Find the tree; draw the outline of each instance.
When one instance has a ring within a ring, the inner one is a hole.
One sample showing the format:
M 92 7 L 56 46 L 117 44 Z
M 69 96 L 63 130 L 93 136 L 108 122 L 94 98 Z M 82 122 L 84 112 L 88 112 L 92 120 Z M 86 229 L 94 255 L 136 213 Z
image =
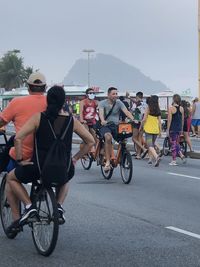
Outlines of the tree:
M 1 58 L 0 63 L 0 87 L 5 88 L 5 90 L 9 90 L 22 86 L 27 79 L 29 75 L 33 72 L 33 68 L 31 67 L 26 67 L 25 69 L 23 62 L 23 58 L 19 56 L 20 50 L 14 49 L 16 50 L 9 51 Z

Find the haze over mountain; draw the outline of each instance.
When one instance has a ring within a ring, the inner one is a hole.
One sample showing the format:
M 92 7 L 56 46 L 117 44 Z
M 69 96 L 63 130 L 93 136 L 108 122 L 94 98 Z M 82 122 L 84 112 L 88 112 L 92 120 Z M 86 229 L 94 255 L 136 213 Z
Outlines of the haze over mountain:
M 115 57 L 111 55 L 100 54 L 96 54 L 96 56 L 90 56 L 90 86 L 99 86 L 102 90 L 106 91 L 108 87 L 113 86 L 117 87 L 121 91 L 132 91 L 130 92 L 142 91 L 147 94 L 156 93 L 165 90 L 170 90 L 165 84 L 160 81 L 153 80 L 149 77 L 145 76 L 140 70 L 135 67 L 130 65 Z M 75 63 L 70 70 L 66 76 L 63 81 L 65 85 L 88 85 L 88 63 L 87 59 L 78 59 Z

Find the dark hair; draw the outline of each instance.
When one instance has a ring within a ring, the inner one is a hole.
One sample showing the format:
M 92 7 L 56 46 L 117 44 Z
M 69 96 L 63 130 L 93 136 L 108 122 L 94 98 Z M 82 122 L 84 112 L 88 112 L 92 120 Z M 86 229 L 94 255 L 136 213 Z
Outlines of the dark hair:
M 148 105 L 150 97 L 147 97 L 146 100 L 146 104 Z
M 182 104 L 181 103 L 181 99 L 180 95 L 176 94 L 174 94 L 173 97 L 173 103 L 177 104 L 178 105 Z
M 63 88 L 64 87 L 58 86 L 54 86 L 50 88 L 47 93 L 47 108 L 45 113 L 49 120 L 52 122 L 56 119 L 60 111 L 63 107 L 65 102 L 65 92 Z
M 120 96 L 119 99 L 120 101 L 124 101 L 125 100 L 124 96 Z
M 40 86 L 41 82 L 40 80 L 35 80 L 34 83 L 39 85 L 34 85 L 28 84 L 29 90 L 32 92 L 45 92 L 46 86 L 47 85 L 41 85 Z
M 181 106 L 183 107 L 184 113 L 184 118 L 188 118 L 190 115 L 189 109 L 188 102 L 184 100 L 181 101 Z
M 87 94 L 91 91 L 95 91 L 94 90 L 93 88 L 88 88 L 87 90 L 86 88 L 85 94 Z
M 143 94 L 140 90 L 140 92 L 138 92 L 137 91 L 136 96 L 142 99 L 143 98 Z
M 110 94 L 112 92 L 110 91 L 116 90 L 117 92 L 118 89 L 114 87 L 110 87 L 109 89 L 108 87 L 107 93 Z
M 148 101 L 149 113 L 150 115 L 155 116 L 160 116 L 161 114 L 160 108 L 159 106 L 158 99 L 153 96 L 151 96 Z

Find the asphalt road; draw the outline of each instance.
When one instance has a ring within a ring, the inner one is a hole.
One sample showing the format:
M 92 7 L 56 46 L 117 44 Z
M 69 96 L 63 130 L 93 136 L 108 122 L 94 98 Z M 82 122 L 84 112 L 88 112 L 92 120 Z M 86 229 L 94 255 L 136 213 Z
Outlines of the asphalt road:
M 123 184 L 118 169 L 115 169 L 112 179 L 108 181 L 103 179 L 99 167 L 94 163 L 90 171 L 84 171 L 79 163 L 76 169 L 76 175 L 71 182 L 70 191 L 64 207 L 66 211 L 66 223 L 60 227 L 59 239 L 54 252 L 48 259 L 38 255 L 34 247 L 31 236 L 31 231 L 27 226 L 23 233 L 19 234 L 15 240 L 7 240 L 0 225 L 0 266 L 75 266 L 121 266 L 160 266 L 200 266 L 200 255 L 199 251 L 200 243 L 200 183 L 199 160 L 189 159 L 185 165 L 169 166 L 170 157 L 164 157 L 161 162 L 159 168 L 147 165 L 147 160 L 133 160 L 134 170 L 132 183 L 128 185 Z

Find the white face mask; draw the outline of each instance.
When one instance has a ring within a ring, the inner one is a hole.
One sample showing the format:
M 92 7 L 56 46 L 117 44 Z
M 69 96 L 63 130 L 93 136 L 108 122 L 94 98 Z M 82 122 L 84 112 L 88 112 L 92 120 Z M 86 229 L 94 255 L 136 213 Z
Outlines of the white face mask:
M 94 94 L 88 94 L 88 98 L 91 100 L 94 100 L 95 96 Z

